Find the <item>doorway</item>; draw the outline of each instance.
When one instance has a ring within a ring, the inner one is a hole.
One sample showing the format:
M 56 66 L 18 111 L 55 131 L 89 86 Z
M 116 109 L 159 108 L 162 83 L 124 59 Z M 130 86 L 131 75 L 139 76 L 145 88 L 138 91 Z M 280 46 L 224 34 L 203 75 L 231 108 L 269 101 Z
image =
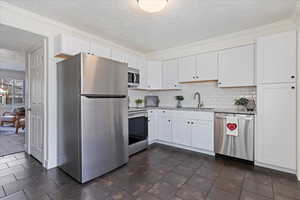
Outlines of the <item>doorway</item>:
M 0 25 L 0 30 L 1 36 L 0 40 L 0 156 L 4 156 L 15 153 L 25 151 L 43 164 L 44 164 L 45 144 L 44 118 L 45 114 L 45 78 L 46 39 L 42 36 L 18 29 L 4 25 Z M 1 130 L 6 131 L 7 137 L 1 137 Z M 1 151 L 1 147 L 5 147 L 6 150 Z M 16 76 L 18 73 L 19 77 Z

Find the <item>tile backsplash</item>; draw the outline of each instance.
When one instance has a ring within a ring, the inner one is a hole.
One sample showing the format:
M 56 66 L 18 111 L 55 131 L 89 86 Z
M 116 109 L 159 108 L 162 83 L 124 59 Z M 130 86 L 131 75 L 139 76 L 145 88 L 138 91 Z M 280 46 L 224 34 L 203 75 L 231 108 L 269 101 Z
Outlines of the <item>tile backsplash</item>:
M 130 106 L 135 106 L 134 100 L 138 98 L 144 98 L 144 95 L 155 95 L 159 96 L 160 102 L 160 106 L 176 106 L 177 102 L 174 97 L 181 94 L 185 98 L 181 105 L 188 107 L 195 106 L 198 104 L 197 99 L 193 99 L 195 91 L 201 93 L 201 100 L 204 104 L 204 107 L 221 108 L 234 108 L 234 99 L 238 98 L 243 96 L 251 98 L 253 96 L 256 100 L 256 87 L 227 88 L 219 88 L 216 82 L 206 82 L 204 83 L 198 83 L 182 84 L 181 87 L 182 90 L 178 91 L 168 91 L 150 92 L 129 90 L 130 102 Z

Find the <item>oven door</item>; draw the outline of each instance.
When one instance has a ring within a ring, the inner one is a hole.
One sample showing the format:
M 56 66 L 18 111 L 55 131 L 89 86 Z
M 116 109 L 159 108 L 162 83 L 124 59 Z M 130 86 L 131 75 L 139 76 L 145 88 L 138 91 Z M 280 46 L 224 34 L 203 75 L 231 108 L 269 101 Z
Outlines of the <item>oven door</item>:
M 140 117 L 129 118 L 128 127 L 129 138 L 128 142 L 129 148 L 129 155 L 131 155 L 143 150 L 144 149 L 148 147 L 148 118 L 144 116 L 140 116 Z

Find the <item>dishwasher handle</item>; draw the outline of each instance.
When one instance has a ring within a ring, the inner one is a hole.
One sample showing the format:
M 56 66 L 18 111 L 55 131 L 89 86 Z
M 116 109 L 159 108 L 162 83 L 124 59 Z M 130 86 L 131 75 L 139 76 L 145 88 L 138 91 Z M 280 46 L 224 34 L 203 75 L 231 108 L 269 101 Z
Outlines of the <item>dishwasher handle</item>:
M 253 120 L 253 116 L 248 116 L 242 115 L 244 116 L 238 115 L 239 116 L 234 115 L 239 119 L 237 120 Z M 217 115 L 214 117 L 217 119 L 226 120 L 226 115 L 221 115 L 223 116 Z

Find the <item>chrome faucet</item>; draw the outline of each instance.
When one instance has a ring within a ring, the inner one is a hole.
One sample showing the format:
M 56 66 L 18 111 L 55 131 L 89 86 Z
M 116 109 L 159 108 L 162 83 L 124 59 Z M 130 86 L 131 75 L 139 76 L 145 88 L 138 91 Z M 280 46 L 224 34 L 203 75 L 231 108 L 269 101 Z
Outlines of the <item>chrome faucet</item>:
M 200 109 L 203 105 L 201 102 L 201 94 L 198 92 L 197 91 L 194 95 L 194 99 L 196 99 L 197 96 L 198 98 L 198 104 L 197 108 Z

